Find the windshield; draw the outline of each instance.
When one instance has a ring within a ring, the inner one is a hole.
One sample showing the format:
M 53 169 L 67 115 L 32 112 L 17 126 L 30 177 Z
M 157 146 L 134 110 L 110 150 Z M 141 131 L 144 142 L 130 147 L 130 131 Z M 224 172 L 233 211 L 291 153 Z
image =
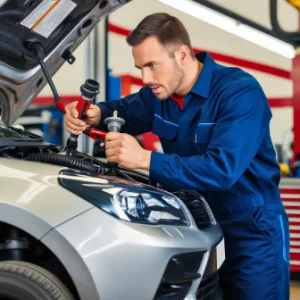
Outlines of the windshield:
M 41 137 L 28 132 L 26 132 L 22 130 L 17 128 L 7 127 L 0 125 L 0 138 L 1 140 L 5 139 L 14 140 L 26 140 L 39 141 L 42 139 Z

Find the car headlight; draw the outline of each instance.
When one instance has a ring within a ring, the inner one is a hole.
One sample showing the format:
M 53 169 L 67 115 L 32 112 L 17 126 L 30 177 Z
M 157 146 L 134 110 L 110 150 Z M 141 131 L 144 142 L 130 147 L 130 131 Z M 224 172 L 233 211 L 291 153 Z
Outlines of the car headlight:
M 60 185 L 92 204 L 111 215 L 122 220 L 130 222 L 152 225 L 167 225 L 190 226 L 190 217 L 187 209 L 178 197 L 165 191 L 141 184 L 133 184 L 127 181 L 123 182 L 120 180 L 109 180 L 99 177 L 84 176 L 69 170 L 61 170 L 58 181 Z
M 128 188 L 130 189 L 122 189 L 114 195 L 112 200 L 115 208 L 120 218 L 127 221 L 149 224 L 159 224 L 180 225 L 189 226 L 190 224 L 188 216 L 185 209 L 182 205 L 179 199 L 175 196 L 162 192 L 147 191 L 142 189 L 138 190 Z

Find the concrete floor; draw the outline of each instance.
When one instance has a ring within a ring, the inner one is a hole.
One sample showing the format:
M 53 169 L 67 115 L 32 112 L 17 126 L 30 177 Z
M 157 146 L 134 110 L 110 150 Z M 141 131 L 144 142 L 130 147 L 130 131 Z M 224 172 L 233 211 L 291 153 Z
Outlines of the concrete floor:
M 300 298 L 300 281 L 291 281 L 291 285 L 290 283 L 291 289 L 291 295 L 290 300 L 299 300 Z

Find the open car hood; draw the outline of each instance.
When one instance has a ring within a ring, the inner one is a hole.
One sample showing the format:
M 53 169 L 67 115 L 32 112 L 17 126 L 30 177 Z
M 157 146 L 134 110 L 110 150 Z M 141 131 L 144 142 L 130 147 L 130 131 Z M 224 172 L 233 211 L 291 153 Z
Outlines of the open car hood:
M 132 0 L 97 0 L 38 0 L 34 1 L 24 0 L 0 0 L 0 122 L 7 126 L 11 126 L 26 109 L 47 83 L 39 63 L 37 55 L 28 49 L 29 42 L 38 40 L 42 46 L 45 54 L 45 63 L 51 76 L 55 74 L 66 61 L 63 57 L 67 50 L 73 52 L 85 39 L 98 22 L 109 14 Z

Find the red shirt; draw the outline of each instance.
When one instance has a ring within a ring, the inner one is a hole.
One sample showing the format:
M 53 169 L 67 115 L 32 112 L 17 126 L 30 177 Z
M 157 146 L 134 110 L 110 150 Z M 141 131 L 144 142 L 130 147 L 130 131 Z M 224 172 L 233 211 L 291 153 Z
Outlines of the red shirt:
M 184 103 L 184 97 L 181 97 L 175 94 L 171 95 L 170 98 L 176 102 L 179 106 L 182 110 L 183 109 Z

